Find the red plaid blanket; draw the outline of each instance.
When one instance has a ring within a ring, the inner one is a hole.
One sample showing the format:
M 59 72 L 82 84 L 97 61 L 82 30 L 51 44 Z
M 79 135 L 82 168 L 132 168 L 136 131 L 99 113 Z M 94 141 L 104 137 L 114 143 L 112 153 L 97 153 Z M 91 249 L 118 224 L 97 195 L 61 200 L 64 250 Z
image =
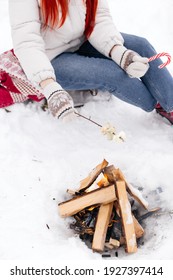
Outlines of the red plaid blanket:
M 27 99 L 31 99 L 38 102 L 42 100 L 44 97 L 41 91 L 40 92 L 40 88 L 32 84 L 27 78 L 17 58 L 14 54 L 13 50 L 10 50 L 0 55 L 0 108 L 9 106 L 13 104 L 26 101 Z

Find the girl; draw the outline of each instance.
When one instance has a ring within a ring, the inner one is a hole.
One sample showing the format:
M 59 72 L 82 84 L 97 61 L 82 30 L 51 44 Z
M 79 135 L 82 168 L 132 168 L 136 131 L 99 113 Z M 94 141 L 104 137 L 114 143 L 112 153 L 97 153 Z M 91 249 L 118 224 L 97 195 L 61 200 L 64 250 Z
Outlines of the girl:
M 78 90 L 97 89 L 103 91 L 108 91 L 117 97 L 124 101 L 139 107 L 146 111 L 150 112 L 155 108 L 163 116 L 173 123 L 173 85 L 173 80 L 167 69 L 158 70 L 158 66 L 162 63 L 160 59 L 152 62 L 149 67 L 148 58 L 156 54 L 155 50 L 146 39 L 132 35 L 122 34 L 117 30 L 111 17 L 107 2 L 106 0 L 9 0 L 9 8 L 14 52 L 19 61 L 21 66 L 29 81 L 41 88 L 43 93 L 47 100 L 49 109 L 52 114 L 59 119 L 70 119 L 74 117 L 75 113 L 73 101 L 67 92 L 69 90 Z

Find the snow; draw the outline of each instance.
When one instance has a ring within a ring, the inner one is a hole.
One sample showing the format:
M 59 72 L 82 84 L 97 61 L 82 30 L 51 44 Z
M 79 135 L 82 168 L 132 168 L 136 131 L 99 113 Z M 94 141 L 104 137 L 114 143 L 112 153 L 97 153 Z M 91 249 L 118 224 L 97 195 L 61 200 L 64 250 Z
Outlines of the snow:
M 131 207 L 129 201 L 127 204 L 126 202 L 125 208 L 125 212 L 127 216 L 126 224 L 132 224 L 133 223 L 133 219 L 131 213 Z
M 136 244 L 136 239 L 135 234 L 133 234 L 131 239 L 129 241 L 129 246 L 133 247 L 134 248 Z
M 46 113 L 41 110 L 39 104 L 31 104 L 27 105 L 19 104 L 10 108 L 11 113 L 7 113 L 4 109 L 0 110 L 0 221 L 1 228 L 0 233 L 0 260 L 33 259 L 51 259 L 72 260 L 76 259 L 85 260 L 101 260 L 101 255 L 93 252 L 68 228 L 71 218 L 63 219 L 58 215 L 58 203 L 70 197 L 65 193 L 67 188 L 74 189 L 83 178 L 98 164 L 105 158 L 110 163 L 121 169 L 127 179 L 133 186 L 142 187 L 144 196 L 149 202 L 150 208 L 161 206 L 164 211 L 173 209 L 173 174 L 172 170 L 173 162 L 173 128 L 154 112 L 146 113 L 139 109 L 113 98 L 109 101 L 95 99 L 86 103 L 79 113 L 92 118 L 98 123 L 103 124 L 109 122 L 114 125 L 118 131 L 125 131 L 127 139 L 125 143 L 117 143 L 107 140 L 101 133 L 98 127 L 83 119 L 79 119 L 69 124 L 62 124 Z M 132 0 L 109 0 L 112 14 L 118 29 L 121 31 L 147 37 L 156 48 L 158 52 L 165 51 L 173 55 L 172 21 L 173 11 L 173 0 L 164 0 L 164 6 L 162 0 L 143 1 Z M 126 255 L 122 249 L 119 256 L 120 259 L 171 259 L 173 255 L 171 246 L 172 242 L 173 223 L 170 215 L 163 215 L 158 218 L 150 218 L 146 221 L 145 244 L 140 246 L 136 255 Z M 12 47 L 8 17 L 7 1 L 0 0 L 1 7 L 0 12 L 0 34 L 1 40 L 0 53 Z M 163 191 L 158 197 L 154 192 L 158 187 L 162 187 Z M 173 63 L 168 67 L 173 74 Z

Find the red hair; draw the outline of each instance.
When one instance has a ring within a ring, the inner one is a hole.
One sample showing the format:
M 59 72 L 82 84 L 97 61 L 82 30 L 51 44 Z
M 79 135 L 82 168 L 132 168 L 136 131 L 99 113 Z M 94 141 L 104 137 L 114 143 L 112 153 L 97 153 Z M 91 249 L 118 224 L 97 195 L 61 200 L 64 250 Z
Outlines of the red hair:
M 69 0 L 42 0 L 41 3 L 41 8 L 44 19 L 44 27 L 45 27 L 49 24 L 52 28 L 59 24 L 60 28 L 64 23 L 68 13 L 68 4 Z M 86 0 L 86 7 L 87 13 L 86 11 L 85 29 L 84 34 L 86 38 L 88 38 L 92 32 L 94 28 L 95 22 L 96 12 L 97 10 L 98 0 Z M 59 16 L 59 10 L 61 10 L 61 19 Z

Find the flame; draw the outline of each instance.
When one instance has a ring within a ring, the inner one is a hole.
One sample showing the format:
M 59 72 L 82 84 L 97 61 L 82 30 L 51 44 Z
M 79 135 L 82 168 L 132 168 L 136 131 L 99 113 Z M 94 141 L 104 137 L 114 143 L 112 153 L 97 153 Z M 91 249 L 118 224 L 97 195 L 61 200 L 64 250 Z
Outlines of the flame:
M 90 192 L 99 188 L 109 186 L 107 185 L 111 185 L 110 184 L 108 180 L 108 178 L 106 174 L 100 174 L 93 184 L 85 190 L 86 193 Z
M 92 207 L 88 208 L 88 211 L 92 211 L 98 206 L 90 206 Z
M 108 178 L 106 174 L 104 174 L 103 177 L 97 184 L 99 187 L 105 187 L 109 185 L 109 183 Z

